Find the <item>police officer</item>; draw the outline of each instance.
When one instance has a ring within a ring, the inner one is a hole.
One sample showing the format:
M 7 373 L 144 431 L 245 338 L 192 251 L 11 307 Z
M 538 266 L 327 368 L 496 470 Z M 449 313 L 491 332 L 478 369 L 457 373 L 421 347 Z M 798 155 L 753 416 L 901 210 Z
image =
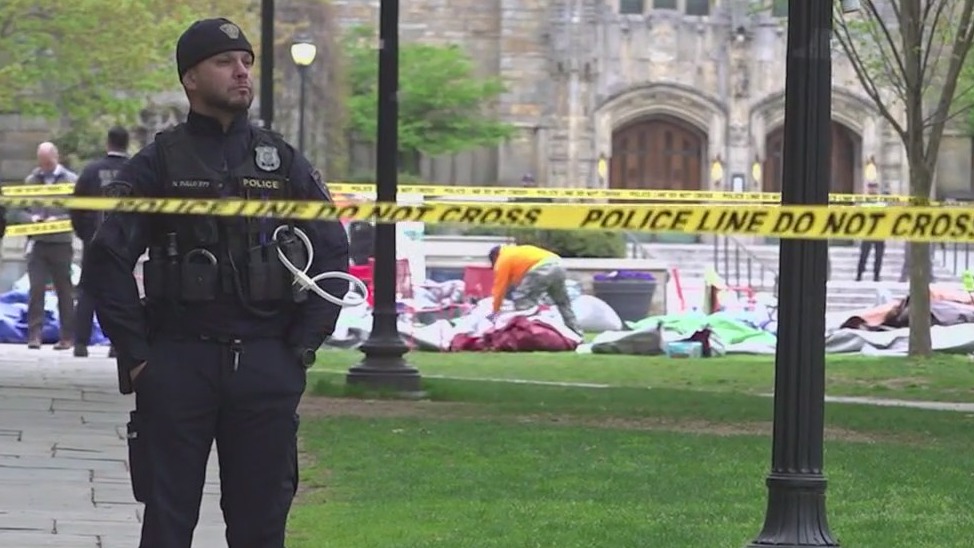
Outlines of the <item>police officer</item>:
M 297 291 L 277 255 L 278 248 L 298 267 L 304 266 L 308 254 L 297 235 L 300 230 L 312 241 L 313 259 L 309 274 L 348 269 L 348 240 L 340 223 L 182 215 L 129 214 L 110 214 L 98 230 L 85 257 L 81 286 L 92 296 L 99 319 L 118 351 L 122 389 L 129 379 L 137 397 L 129 425 L 131 477 L 136 499 L 145 503 L 141 548 L 189 548 L 197 520 L 211 444 L 216 439 L 227 542 L 231 548 L 283 548 L 287 515 L 297 487 L 297 407 L 306 383 L 306 370 L 323 340 L 332 332 L 340 309 L 308 291 Z M 176 54 L 179 76 L 191 106 L 187 121 L 161 133 L 122 168 L 110 194 L 146 197 L 278 199 L 324 201 L 331 199 L 320 177 L 305 158 L 278 135 L 251 125 L 246 114 L 253 100 L 252 77 L 254 51 L 241 29 L 226 18 L 195 21 L 178 40 Z M 147 247 L 150 255 L 143 267 L 144 305 L 140 301 L 132 268 Z M 348 281 L 319 281 L 323 290 L 341 299 L 348 291 Z
M 103 196 L 103 188 L 107 187 L 115 178 L 117 173 L 128 158 L 129 134 L 125 128 L 117 126 L 108 130 L 105 156 L 88 164 L 82 171 L 75 186 L 74 196 Z M 94 309 L 91 300 L 85 291 L 79 289 L 76 310 L 74 356 L 79 357 L 88 357 L 87 347 L 91 340 Z M 83 243 L 83 257 L 87 252 L 87 248 L 103 218 L 103 213 L 94 211 L 72 210 L 71 215 L 72 226 L 76 235 Z M 114 349 L 110 349 L 109 356 L 113 357 Z

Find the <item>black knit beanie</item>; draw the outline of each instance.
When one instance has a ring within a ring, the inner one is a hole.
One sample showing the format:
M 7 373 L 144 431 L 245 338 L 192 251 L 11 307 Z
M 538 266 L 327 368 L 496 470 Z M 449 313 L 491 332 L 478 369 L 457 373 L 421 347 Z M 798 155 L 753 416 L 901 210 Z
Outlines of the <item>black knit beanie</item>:
M 225 18 L 216 18 L 196 21 L 178 39 L 176 51 L 177 68 L 180 80 L 188 70 L 209 57 L 228 51 L 244 51 L 254 55 L 252 46 L 242 31 L 237 25 Z

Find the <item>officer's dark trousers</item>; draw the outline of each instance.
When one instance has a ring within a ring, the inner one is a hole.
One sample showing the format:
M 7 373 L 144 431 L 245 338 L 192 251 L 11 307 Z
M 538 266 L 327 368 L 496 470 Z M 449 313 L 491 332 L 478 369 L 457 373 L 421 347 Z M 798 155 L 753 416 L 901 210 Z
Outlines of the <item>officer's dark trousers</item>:
M 74 342 L 76 346 L 86 346 L 90 344 L 93 330 L 94 308 L 94 304 L 83 289 L 79 288 L 76 309 L 75 320 L 75 338 Z
M 94 304 L 92 300 L 80 286 L 77 291 L 77 302 L 75 312 L 75 338 L 74 342 L 76 346 L 86 346 L 90 344 L 93 329 L 94 309 Z M 87 243 L 82 251 L 82 258 L 87 252 Z
M 221 506 L 227 527 L 226 535 L 229 548 L 283 548 L 287 514 L 297 487 L 297 407 L 306 383 L 305 371 L 294 352 L 278 339 L 262 339 L 244 342 L 234 372 L 234 354 L 229 343 L 165 339 L 154 341 L 146 367 L 136 381 L 136 410 L 133 421 L 141 445 L 130 454 L 133 485 L 137 497 L 146 503 L 140 548 L 189 548 L 198 519 L 208 457 L 214 438 L 217 444 L 221 487 Z

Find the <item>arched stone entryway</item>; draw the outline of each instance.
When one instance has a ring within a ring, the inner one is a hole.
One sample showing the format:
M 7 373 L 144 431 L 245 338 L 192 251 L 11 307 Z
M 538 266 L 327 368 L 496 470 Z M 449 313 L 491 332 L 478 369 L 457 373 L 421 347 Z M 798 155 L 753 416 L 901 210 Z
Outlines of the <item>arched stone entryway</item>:
M 628 189 L 700 190 L 705 176 L 707 137 L 704 133 L 690 124 L 672 116 L 658 115 L 634 121 L 614 130 L 612 138 L 612 154 L 609 173 L 609 188 Z
M 861 137 L 848 127 L 841 123 L 833 120 L 831 124 L 831 148 L 830 193 L 857 193 L 857 178 L 859 171 L 859 159 L 861 155 Z M 787 179 L 787 175 L 783 170 L 783 149 L 784 127 L 780 126 L 767 135 L 765 147 L 766 155 L 763 167 L 763 179 L 762 190 L 766 192 L 780 192 Z M 850 245 L 854 242 L 846 240 L 833 240 L 831 245 Z M 778 239 L 769 239 L 772 243 Z
M 855 193 L 857 187 L 856 180 L 861 148 L 861 138 L 848 127 L 836 121 L 831 121 L 831 150 L 830 193 Z M 763 191 L 768 192 L 780 192 L 786 176 L 783 170 L 783 150 L 784 128 L 780 126 L 767 135 L 765 150 L 766 154 L 763 169 Z

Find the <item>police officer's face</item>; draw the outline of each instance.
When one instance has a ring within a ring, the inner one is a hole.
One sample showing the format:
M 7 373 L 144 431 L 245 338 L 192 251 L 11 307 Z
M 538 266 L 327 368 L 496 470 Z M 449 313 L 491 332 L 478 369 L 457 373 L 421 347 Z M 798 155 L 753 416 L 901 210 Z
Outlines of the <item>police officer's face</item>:
M 239 51 L 232 51 L 218 54 L 203 61 L 194 68 L 192 77 L 187 81 L 187 89 L 195 92 L 201 100 L 215 108 L 232 111 L 248 110 L 253 100 L 253 86 L 251 74 L 254 60 L 250 53 Z

